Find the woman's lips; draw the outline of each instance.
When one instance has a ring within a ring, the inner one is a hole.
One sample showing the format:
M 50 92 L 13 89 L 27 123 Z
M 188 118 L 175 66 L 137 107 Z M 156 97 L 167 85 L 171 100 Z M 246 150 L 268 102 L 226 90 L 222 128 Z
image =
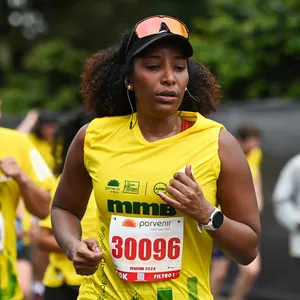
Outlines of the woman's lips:
M 160 93 L 156 94 L 156 98 L 163 102 L 169 102 L 177 98 L 178 97 L 177 93 L 173 91 L 169 91 L 165 90 Z
M 168 102 L 172 101 L 177 98 L 176 96 L 172 96 L 160 95 L 156 95 L 156 98 L 161 101 L 164 102 Z

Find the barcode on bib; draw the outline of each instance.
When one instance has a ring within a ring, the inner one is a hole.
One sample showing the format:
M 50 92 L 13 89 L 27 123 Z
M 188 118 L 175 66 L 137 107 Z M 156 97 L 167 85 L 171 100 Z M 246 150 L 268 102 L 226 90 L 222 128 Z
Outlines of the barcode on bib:
M 145 280 L 144 279 L 144 274 L 146 273 L 140 272 L 137 274 L 137 279 L 141 281 Z

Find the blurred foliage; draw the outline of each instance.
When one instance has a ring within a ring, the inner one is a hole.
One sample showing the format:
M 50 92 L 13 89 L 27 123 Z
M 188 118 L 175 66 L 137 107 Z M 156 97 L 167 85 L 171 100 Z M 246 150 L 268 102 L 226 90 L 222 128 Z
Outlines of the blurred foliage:
M 70 108 L 77 105 L 80 100 L 79 91 L 79 78 L 84 60 L 86 55 L 117 42 L 125 29 L 133 27 L 138 20 L 153 14 L 169 14 L 184 20 L 190 26 L 195 16 L 206 16 L 208 7 L 207 1 L 181 0 L 117 0 L 113 1 L 103 0 L 78 0 L 74 1 L 68 0 L 0 0 L 0 57 L 2 48 L 6 50 L 6 55 L 10 55 L 10 60 L 0 58 L 0 96 L 3 100 L 3 107 L 5 114 L 21 114 L 34 105 L 60 110 Z M 33 22 L 32 15 L 36 16 L 37 21 Z M 9 25 L 8 20 L 12 20 L 14 25 Z M 20 4 L 14 7 L 14 3 Z
M 219 80 L 224 88 L 226 98 L 239 99 L 272 97 L 287 98 L 298 98 L 300 94 L 300 79 L 298 70 L 300 66 L 300 21 L 300 2 L 296 0 L 267 0 L 263 1 L 259 0 L 246 1 L 238 0 L 212 0 L 211 5 L 211 15 L 206 18 L 195 18 L 193 25 L 193 33 L 191 38 L 195 51 L 195 56 L 211 68 L 214 73 L 218 75 Z
M 48 108 L 59 111 L 67 109 L 77 105 L 80 101 L 79 84 L 80 86 L 79 77 L 84 63 L 87 56 L 87 53 L 70 46 L 66 41 L 58 40 L 51 40 L 36 45 L 24 58 L 23 63 L 24 71 L 10 73 L 7 79 L 7 84 L 1 91 L 1 96 L 3 99 L 3 109 L 5 112 L 18 113 L 25 113 L 30 107 Z
M 224 89 L 225 99 L 238 100 L 273 97 L 288 98 L 297 98 L 300 93 L 300 79 L 298 72 L 300 65 L 300 2 L 296 0 L 254 0 L 250 1 L 234 0 L 204 0 L 200 1 L 190 0 L 118 0 L 114 1 L 100 0 L 63 0 L 1 0 L 0 37 L 0 96 L 3 100 L 3 107 L 6 114 L 22 114 L 33 106 L 63 110 L 76 106 L 80 102 L 79 79 L 85 59 L 93 52 L 117 42 L 125 29 L 133 26 L 138 20 L 153 14 L 168 14 L 182 19 L 191 30 L 191 41 L 194 47 L 196 57 L 211 69 L 216 74 Z

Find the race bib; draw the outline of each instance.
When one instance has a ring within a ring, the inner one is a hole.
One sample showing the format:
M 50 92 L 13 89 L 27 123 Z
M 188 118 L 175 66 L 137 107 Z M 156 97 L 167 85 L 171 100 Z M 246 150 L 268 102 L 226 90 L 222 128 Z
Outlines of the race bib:
M 123 216 L 112 216 L 110 226 L 110 233 L 109 237 L 110 243 L 110 253 L 114 263 L 117 273 L 122 280 L 130 282 L 154 282 L 174 279 L 179 277 L 181 268 L 183 247 L 183 235 L 184 221 L 183 217 L 165 218 L 131 218 Z
M 0 211 L 0 253 L 1 255 L 4 249 L 4 244 L 5 232 L 5 228 L 4 219 L 2 214 Z

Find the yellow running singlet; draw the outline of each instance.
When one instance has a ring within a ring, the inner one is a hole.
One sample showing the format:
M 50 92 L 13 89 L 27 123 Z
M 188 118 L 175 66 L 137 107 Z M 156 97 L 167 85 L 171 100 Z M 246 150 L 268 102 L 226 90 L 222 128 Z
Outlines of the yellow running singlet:
M 158 196 L 158 192 L 166 192 L 166 187 L 174 174 L 190 163 L 197 181 L 201 187 L 206 198 L 211 204 L 216 205 L 217 182 L 220 170 L 220 162 L 218 152 L 219 133 L 223 126 L 196 113 L 182 111 L 181 118 L 194 122 L 193 126 L 174 136 L 152 142 L 145 140 L 137 123 L 131 131 L 129 128 L 130 116 L 99 118 L 92 121 L 87 129 L 84 150 L 85 165 L 93 181 L 94 193 L 99 212 L 100 246 L 105 255 L 105 259 L 101 263 L 97 272 L 85 280 L 80 289 L 79 300 L 91 300 L 100 299 L 121 300 L 144 299 L 171 300 L 195 299 L 208 300 L 213 299 L 209 288 L 209 271 L 212 248 L 212 240 L 206 232 L 200 233 L 195 220 L 184 215 L 167 204 Z

